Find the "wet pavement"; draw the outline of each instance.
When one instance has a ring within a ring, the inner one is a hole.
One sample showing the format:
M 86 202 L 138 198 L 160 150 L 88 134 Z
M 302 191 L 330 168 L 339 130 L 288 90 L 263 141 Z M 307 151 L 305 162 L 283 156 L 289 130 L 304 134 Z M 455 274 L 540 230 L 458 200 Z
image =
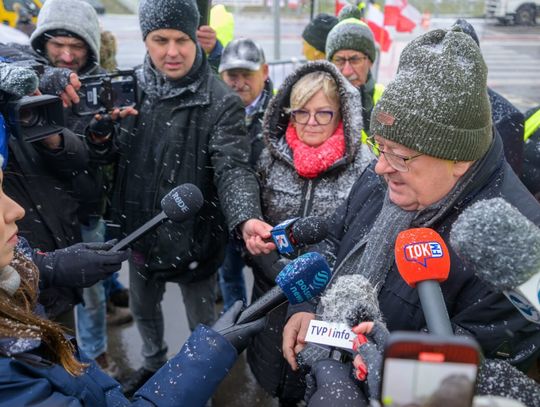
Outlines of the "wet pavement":
M 506 97 L 523 111 L 540 103 L 540 77 L 538 68 L 540 64 L 540 27 L 519 27 L 490 25 L 478 19 L 470 20 L 477 30 L 484 56 L 489 69 L 488 84 Z M 215 396 L 212 406 L 219 407 L 233 406 L 238 407 L 257 405 L 263 407 L 277 406 L 277 402 L 266 395 L 264 391 L 258 387 L 246 364 L 244 356 L 242 356 Z M 111 30 L 117 35 L 119 43 L 118 63 L 123 67 L 130 67 L 141 63 L 145 52 L 138 28 L 136 17 L 132 15 L 121 16 L 107 15 L 102 21 L 104 27 Z M 165 336 L 171 356 L 175 354 L 189 335 L 189 331 L 180 289 L 175 284 L 168 284 L 162 305 L 165 317 Z M 124 374 L 140 367 L 142 362 L 140 354 L 141 342 L 137 329 L 133 323 L 123 328 L 109 328 L 109 352 Z M 236 16 L 236 35 L 252 38 L 260 43 L 265 50 L 268 60 L 272 60 L 273 51 L 272 20 L 268 15 Z M 388 83 L 396 72 L 400 53 L 407 43 L 423 31 L 419 30 L 412 34 L 395 34 L 392 50 L 382 56 L 378 73 L 378 81 Z M 300 35 L 308 18 L 289 18 L 282 21 L 282 58 L 298 57 L 300 53 Z M 431 28 L 448 28 L 455 19 L 438 19 L 432 21 Z M 121 272 L 121 280 L 127 285 L 127 269 Z M 245 273 L 247 281 L 251 284 L 252 280 L 251 272 L 246 268 Z

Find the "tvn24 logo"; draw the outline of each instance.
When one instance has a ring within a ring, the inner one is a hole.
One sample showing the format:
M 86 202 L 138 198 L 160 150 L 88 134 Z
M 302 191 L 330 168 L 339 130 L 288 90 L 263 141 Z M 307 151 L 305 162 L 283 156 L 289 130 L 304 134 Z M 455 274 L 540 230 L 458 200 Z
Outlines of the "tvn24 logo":
M 410 244 L 404 246 L 405 259 L 410 262 L 415 262 L 423 266 L 423 267 L 427 267 L 427 261 L 430 259 L 441 258 L 445 255 L 442 247 L 440 243 L 432 241 L 433 242 L 417 242 Z

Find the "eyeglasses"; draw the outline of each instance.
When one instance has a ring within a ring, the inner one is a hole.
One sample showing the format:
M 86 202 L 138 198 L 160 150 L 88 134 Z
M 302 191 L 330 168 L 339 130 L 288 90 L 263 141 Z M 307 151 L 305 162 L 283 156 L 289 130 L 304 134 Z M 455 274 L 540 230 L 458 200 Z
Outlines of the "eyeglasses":
M 379 158 L 381 154 L 383 154 L 389 165 L 394 169 L 400 172 L 408 172 L 409 168 L 407 162 L 424 154 L 420 153 L 416 155 L 407 157 L 385 151 L 382 149 L 373 137 L 368 137 L 366 143 L 370 148 L 374 155 Z
M 347 62 L 353 67 L 358 67 L 362 65 L 369 58 L 366 56 L 362 56 L 356 55 L 348 58 L 340 57 L 336 57 L 332 59 L 332 61 L 337 67 L 341 69 L 345 66 Z
M 312 115 L 311 113 L 307 111 L 302 109 L 292 110 L 291 115 L 292 119 L 295 123 L 304 125 L 308 123 Z M 314 113 L 313 115 L 315 120 L 318 125 L 325 125 L 329 124 L 332 120 L 334 116 L 335 112 L 326 110 L 322 110 Z

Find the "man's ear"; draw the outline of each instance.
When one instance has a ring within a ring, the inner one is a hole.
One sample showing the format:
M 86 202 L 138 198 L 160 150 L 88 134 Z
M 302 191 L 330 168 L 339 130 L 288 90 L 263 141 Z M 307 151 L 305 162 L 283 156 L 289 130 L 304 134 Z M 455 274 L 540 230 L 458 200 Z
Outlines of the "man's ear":
M 456 161 L 454 162 L 453 171 L 453 175 L 458 178 L 459 178 L 465 174 L 468 170 L 474 163 L 474 161 Z
M 264 80 L 266 81 L 269 77 L 269 65 L 265 63 L 262 67 L 263 69 Z

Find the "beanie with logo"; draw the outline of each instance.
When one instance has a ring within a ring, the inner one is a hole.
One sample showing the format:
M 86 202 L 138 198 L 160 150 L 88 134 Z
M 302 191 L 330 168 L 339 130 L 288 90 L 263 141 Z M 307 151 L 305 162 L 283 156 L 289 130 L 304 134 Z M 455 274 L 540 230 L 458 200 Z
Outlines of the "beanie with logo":
M 487 91 L 487 68 L 478 46 L 470 36 L 462 32 L 459 27 L 454 27 L 450 30 L 433 30 L 417 38 L 407 45 L 401 55 L 396 77 L 387 87 L 372 113 L 370 130 L 372 135 L 377 135 L 424 154 L 443 159 L 459 161 L 473 161 L 483 157 L 492 142 L 492 128 L 491 109 Z

